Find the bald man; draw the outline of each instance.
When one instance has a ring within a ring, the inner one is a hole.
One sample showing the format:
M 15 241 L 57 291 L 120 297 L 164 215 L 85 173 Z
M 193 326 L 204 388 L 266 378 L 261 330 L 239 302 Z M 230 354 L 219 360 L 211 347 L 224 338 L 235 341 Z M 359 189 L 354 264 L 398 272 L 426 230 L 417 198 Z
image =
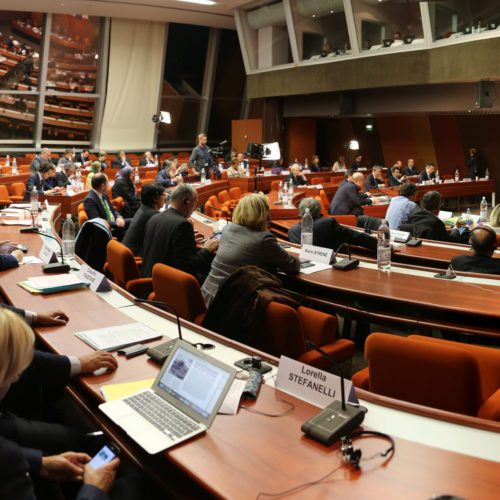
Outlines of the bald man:
M 372 203 L 371 199 L 362 197 L 359 192 L 362 191 L 364 185 L 365 179 L 363 174 L 359 172 L 355 172 L 353 175 L 351 180 L 344 183 L 339 187 L 331 203 L 329 210 L 329 215 L 363 215 L 363 205 L 371 205 Z

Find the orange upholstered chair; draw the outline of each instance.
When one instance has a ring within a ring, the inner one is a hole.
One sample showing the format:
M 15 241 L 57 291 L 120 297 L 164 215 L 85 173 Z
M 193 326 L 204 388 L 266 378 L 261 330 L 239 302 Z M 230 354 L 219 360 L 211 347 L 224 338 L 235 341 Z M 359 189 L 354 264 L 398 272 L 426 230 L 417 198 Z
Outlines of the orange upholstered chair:
M 381 333 L 375 333 L 368 336 L 365 346 L 365 357 L 368 362 L 368 367 L 356 373 L 352 378 L 354 385 L 382 395 L 448 411 L 500 421 L 500 351 L 495 349 L 418 336 L 411 336 L 407 338 Z
M 325 178 L 323 177 L 313 177 L 311 181 L 311 185 L 325 184 Z
M 199 283 L 193 276 L 177 269 L 157 262 L 153 267 L 152 276 L 155 300 L 165 302 L 173 306 L 176 310 L 179 316 L 189 321 L 200 325 L 206 313 L 206 308 Z
M 0 206 L 3 205 L 7 205 L 7 206 L 11 204 L 11 201 L 7 187 L 4 185 L 0 185 Z
M 382 219 L 385 218 L 386 213 L 389 205 L 370 205 L 368 206 L 364 206 L 363 209 L 365 215 L 368 215 L 372 217 L 377 217 Z
M 306 338 L 329 354 L 339 362 L 350 360 L 354 354 L 355 346 L 352 341 L 343 339 L 335 340 L 335 336 L 337 328 L 337 321 L 335 317 L 309 308 L 300 307 L 296 310 L 287 305 L 275 302 L 270 302 L 265 313 L 264 324 L 257 347 L 275 356 L 285 355 L 291 358 L 321 369 L 331 369 L 331 363 L 323 356 L 315 350 L 308 350 L 305 343 Z
M 240 187 L 233 187 L 229 189 L 229 195 L 231 200 L 237 203 L 242 196 L 242 193 Z
M 322 208 L 326 215 L 328 212 L 328 210 L 330 205 L 330 201 L 329 201 L 325 191 L 324 189 L 321 189 L 319 193 L 319 195 L 321 202 Z
M 223 219 L 230 218 L 231 214 L 228 208 L 224 206 L 224 207 L 220 209 L 214 206 L 211 200 L 210 199 L 206 201 L 205 206 L 205 212 L 207 216 L 217 219 Z
M 223 190 L 218 193 L 218 202 L 222 205 L 226 205 L 229 209 L 231 205 L 231 199 L 228 190 Z
M 80 227 L 88 220 L 88 216 L 85 210 L 84 209 L 78 211 L 78 226 Z
M 78 213 L 85 210 L 84 203 L 81 203 L 79 204 L 77 209 Z
M 19 183 L 13 183 L 9 185 L 10 198 L 13 203 L 18 202 L 23 200 L 24 196 L 25 188 L 25 184 L 21 182 L 17 182 Z
M 137 263 L 131 250 L 126 246 L 115 240 L 110 240 L 107 246 L 107 271 L 112 274 L 114 282 L 132 294 L 139 297 L 145 298 L 153 289 L 153 283 L 151 278 L 141 278 Z
M 152 182 L 154 182 L 156 178 L 157 174 L 157 170 L 156 169 L 154 170 L 150 170 L 146 171 L 145 176 L 145 183 Z

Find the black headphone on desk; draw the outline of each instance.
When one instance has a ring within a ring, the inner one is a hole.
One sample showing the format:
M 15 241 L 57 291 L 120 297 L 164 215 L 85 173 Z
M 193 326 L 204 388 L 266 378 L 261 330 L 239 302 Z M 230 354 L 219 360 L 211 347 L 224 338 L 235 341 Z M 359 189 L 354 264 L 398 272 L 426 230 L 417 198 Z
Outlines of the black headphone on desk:
M 395 443 L 393 438 L 387 434 L 375 431 L 357 431 L 341 438 L 341 449 L 343 458 L 346 463 L 350 464 L 355 468 L 359 468 L 359 464 L 361 460 L 362 452 L 360 448 L 354 450 L 352 440 L 358 437 L 365 436 L 373 436 L 388 440 L 390 442 L 390 446 L 385 451 L 377 453 L 374 456 L 380 455 L 381 457 L 385 457 L 395 450 Z

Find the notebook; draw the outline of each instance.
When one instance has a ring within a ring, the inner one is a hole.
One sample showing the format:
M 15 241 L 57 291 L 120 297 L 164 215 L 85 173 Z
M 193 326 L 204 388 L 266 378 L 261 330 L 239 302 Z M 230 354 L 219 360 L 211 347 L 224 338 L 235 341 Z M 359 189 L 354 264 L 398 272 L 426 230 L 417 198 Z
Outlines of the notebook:
M 114 423 L 121 427 L 143 448 L 150 454 L 158 453 L 207 430 L 215 417 L 236 374 L 236 370 L 204 353 L 182 340 L 178 340 L 150 389 L 143 389 L 131 395 L 98 406 Z

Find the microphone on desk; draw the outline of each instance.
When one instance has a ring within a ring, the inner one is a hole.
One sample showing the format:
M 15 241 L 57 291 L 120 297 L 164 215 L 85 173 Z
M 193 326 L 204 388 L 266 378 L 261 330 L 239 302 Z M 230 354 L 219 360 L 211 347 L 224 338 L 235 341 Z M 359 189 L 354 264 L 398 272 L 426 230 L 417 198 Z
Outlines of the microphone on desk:
M 147 353 L 149 357 L 158 363 L 163 364 L 167 358 L 177 341 L 177 339 L 174 339 L 148 349 Z M 184 340 L 182 336 L 180 319 L 176 309 L 171 304 L 161 301 L 149 300 L 135 297 L 134 302 L 139 303 L 144 303 L 163 308 L 166 307 L 175 313 L 178 330 L 178 339 L 180 340 Z M 200 347 L 203 349 L 212 349 L 216 347 L 212 344 L 208 344 L 198 343 L 196 344 L 190 344 L 196 347 Z
M 357 259 L 351 259 L 351 254 L 349 246 L 345 243 L 342 243 L 334 254 L 332 259 L 333 263 L 332 267 L 335 269 L 347 271 L 355 268 L 359 266 L 360 261 Z M 343 247 L 345 247 L 347 252 L 348 257 L 343 259 L 339 261 L 336 260 L 336 256 Z
M 351 433 L 360 426 L 364 419 L 366 409 L 361 407 L 350 404 L 346 404 L 345 393 L 345 380 L 339 364 L 333 357 L 307 339 L 305 341 L 307 346 L 315 350 L 332 363 L 340 374 L 341 382 L 341 401 L 335 401 L 326 407 L 302 425 L 301 429 L 306 435 L 319 442 L 326 445 L 330 445 L 337 441 L 344 436 Z
M 34 217 L 33 213 L 30 209 L 23 207 L 18 207 L 18 208 L 29 212 L 31 216 L 32 220 L 32 227 L 25 228 L 21 228 L 20 231 L 20 233 L 33 233 L 38 232 L 38 228 L 35 225 Z
M 63 249 L 60 241 L 55 237 L 49 234 L 40 231 L 38 227 L 28 228 L 33 230 L 28 232 L 40 234 L 42 236 L 50 238 L 56 241 L 60 248 L 60 252 L 61 262 L 56 262 L 42 265 L 42 269 L 44 273 L 66 273 L 70 271 L 70 266 L 64 263 Z

